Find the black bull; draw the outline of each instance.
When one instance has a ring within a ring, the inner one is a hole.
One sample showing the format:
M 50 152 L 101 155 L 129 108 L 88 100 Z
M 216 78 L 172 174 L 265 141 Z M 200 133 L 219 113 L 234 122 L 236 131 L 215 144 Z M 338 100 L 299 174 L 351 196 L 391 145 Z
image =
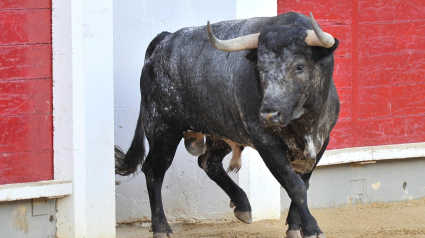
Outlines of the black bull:
M 229 170 L 238 170 L 240 166 L 240 153 L 246 145 L 256 149 L 273 175 L 285 189 L 292 201 L 287 219 L 289 227 L 287 237 L 301 237 L 301 230 L 304 237 L 325 237 L 314 217 L 310 214 L 307 204 L 308 181 L 315 166 L 322 156 L 329 141 L 330 132 L 336 123 L 339 112 L 339 100 L 332 77 L 334 61 L 333 54 L 338 45 L 338 40 L 323 32 L 312 17 L 290 12 L 275 17 L 228 21 L 213 24 L 208 38 L 206 26 L 185 28 L 174 33 L 162 32 L 148 46 L 140 81 L 141 97 L 140 113 L 134 137 L 127 155 L 116 147 L 116 173 L 123 175 L 132 174 L 142 162 L 142 170 L 146 177 L 152 216 L 152 229 L 155 237 L 172 237 L 172 231 L 166 219 L 162 206 L 161 189 L 164 176 L 172 161 L 179 143 L 184 136 L 186 147 L 191 154 L 199 156 L 199 166 L 229 195 L 236 218 L 247 223 L 251 222 L 251 206 L 245 193 L 228 175 L 222 165 L 223 157 L 233 150 L 233 156 Z M 150 149 L 145 161 L 144 134 L 148 140 Z M 234 39 L 223 42 L 214 38 L 213 31 L 219 39 Z

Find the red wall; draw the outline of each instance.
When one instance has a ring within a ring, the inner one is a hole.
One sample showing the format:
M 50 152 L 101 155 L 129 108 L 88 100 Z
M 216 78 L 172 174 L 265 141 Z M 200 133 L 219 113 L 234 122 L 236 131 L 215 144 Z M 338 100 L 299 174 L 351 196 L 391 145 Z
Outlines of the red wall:
M 306 14 L 312 13 L 323 29 L 341 41 L 335 56 L 335 69 L 334 76 L 341 102 L 341 113 L 337 124 L 331 135 L 330 149 L 421 142 L 425 142 L 425 1 L 421 0 L 320 0 L 305 0 L 301 1 L 289 0 L 278 0 L 278 14 L 293 10 Z
M 0 184 L 28 182 L 53 179 L 52 89 L 51 1 L 52 0 L 1 0 L 0 5 Z

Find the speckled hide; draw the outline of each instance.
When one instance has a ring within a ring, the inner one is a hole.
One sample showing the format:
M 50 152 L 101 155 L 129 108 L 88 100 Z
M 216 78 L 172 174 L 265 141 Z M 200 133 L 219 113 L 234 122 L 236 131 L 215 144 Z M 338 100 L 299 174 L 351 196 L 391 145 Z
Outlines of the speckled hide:
M 316 156 L 337 120 L 339 108 L 339 102 L 332 78 L 333 64 L 332 49 L 328 49 L 327 55 L 318 62 L 314 57 L 321 57 L 320 52 L 316 52 L 303 41 L 306 35 L 305 30 L 311 29 L 309 19 L 294 13 L 270 18 L 257 18 L 222 22 L 212 25 L 212 29 L 218 38 L 227 39 L 263 31 L 268 31 L 260 35 L 259 50 L 254 50 L 228 53 L 219 51 L 213 48 L 207 38 L 205 26 L 200 27 L 184 28 L 168 36 L 156 46 L 151 57 L 146 60 L 141 82 L 141 88 L 146 114 L 145 127 L 153 128 L 159 125 L 152 119 L 160 114 L 161 118 L 166 117 L 183 127 L 194 132 L 222 137 L 241 145 L 253 146 L 248 130 L 248 123 L 255 124 L 258 119 L 261 107 L 266 108 L 280 109 L 285 115 L 285 121 L 281 126 L 265 128 L 286 142 L 288 146 L 287 156 L 296 171 L 303 173 L 310 172 L 316 161 Z M 304 62 L 306 74 L 289 77 L 295 66 L 294 62 Z M 283 27 L 295 22 L 301 27 Z M 271 40 L 278 36 L 280 41 Z

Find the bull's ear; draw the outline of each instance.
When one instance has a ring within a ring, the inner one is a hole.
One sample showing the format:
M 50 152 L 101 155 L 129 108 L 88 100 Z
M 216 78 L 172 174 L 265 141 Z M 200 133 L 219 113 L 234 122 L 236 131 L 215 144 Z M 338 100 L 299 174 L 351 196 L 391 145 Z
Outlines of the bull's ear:
M 339 44 L 339 40 L 335 38 L 335 43 L 332 47 L 328 48 L 316 46 L 313 47 L 313 58 L 315 62 L 317 62 L 326 57 L 332 54 L 337 48 Z

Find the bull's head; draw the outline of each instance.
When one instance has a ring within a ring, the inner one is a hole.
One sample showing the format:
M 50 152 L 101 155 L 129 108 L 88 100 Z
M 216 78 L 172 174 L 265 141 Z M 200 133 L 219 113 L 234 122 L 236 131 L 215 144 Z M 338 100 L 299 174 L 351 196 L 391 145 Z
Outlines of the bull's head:
M 219 50 L 228 52 L 252 49 L 257 49 L 258 66 L 263 90 L 263 99 L 260 111 L 260 119 L 264 126 L 284 126 L 308 112 L 313 110 L 326 99 L 333 67 L 333 59 L 328 59 L 338 45 L 333 36 L 327 33 L 323 32 L 310 13 L 311 30 L 305 26 L 293 24 L 289 25 L 263 27 L 260 33 L 240 37 L 228 40 L 219 40 L 213 34 L 209 22 L 207 27 L 209 39 L 213 46 Z M 329 65 L 331 69 L 323 70 L 323 65 Z

